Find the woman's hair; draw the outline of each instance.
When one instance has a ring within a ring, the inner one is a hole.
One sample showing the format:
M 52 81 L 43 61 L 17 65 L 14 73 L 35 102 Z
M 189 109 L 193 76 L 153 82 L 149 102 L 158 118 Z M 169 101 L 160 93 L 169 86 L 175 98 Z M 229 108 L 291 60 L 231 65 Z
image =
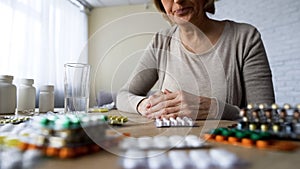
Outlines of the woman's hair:
M 204 6 L 204 11 L 212 14 L 215 14 L 215 6 L 214 4 L 215 0 L 206 0 L 206 2 Z M 156 7 L 160 12 L 166 13 L 166 12 L 161 2 L 161 0 L 153 0 Z

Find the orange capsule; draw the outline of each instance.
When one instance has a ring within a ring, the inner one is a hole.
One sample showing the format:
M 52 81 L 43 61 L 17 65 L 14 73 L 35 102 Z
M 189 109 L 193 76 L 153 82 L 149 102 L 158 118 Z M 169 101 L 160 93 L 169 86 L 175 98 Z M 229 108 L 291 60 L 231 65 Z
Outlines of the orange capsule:
M 256 143 L 257 148 L 265 149 L 268 148 L 269 144 L 270 143 L 266 140 L 257 140 Z
M 58 156 L 59 152 L 59 149 L 58 148 L 48 147 L 46 148 L 46 152 L 45 152 L 47 156 L 53 157 L 54 156 Z
M 28 144 L 27 149 L 32 149 L 30 150 L 35 149 L 39 149 L 39 146 L 38 146 L 34 144 Z
M 71 148 L 61 148 L 59 151 L 59 157 L 63 159 L 70 158 L 75 156 L 75 151 Z
M 279 149 L 277 150 L 290 151 L 294 150 L 299 147 L 295 144 L 289 141 L 277 141 L 274 146 L 274 148 Z
M 228 137 L 228 142 L 231 143 L 238 143 L 239 141 L 239 139 L 235 137 Z
M 241 141 L 244 146 L 253 146 L 254 142 L 254 141 L 248 138 L 243 138 Z
M 19 144 L 19 149 L 23 151 L 27 150 L 28 148 L 28 143 L 22 142 Z
M 226 137 L 221 135 L 217 135 L 215 138 L 216 141 L 218 142 L 222 142 L 226 140 Z
M 210 134 L 206 133 L 205 135 L 204 133 L 204 139 L 206 140 L 210 140 L 214 139 L 215 135 Z

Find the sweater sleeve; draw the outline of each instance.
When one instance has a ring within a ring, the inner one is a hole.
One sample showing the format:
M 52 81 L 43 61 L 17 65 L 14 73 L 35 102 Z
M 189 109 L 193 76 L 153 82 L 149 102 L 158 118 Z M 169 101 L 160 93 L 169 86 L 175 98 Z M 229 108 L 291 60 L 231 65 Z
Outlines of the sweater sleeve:
M 137 109 L 137 105 L 145 98 L 147 94 L 154 85 L 158 79 L 157 62 L 154 54 L 155 50 L 154 45 L 157 38 L 154 38 L 158 35 L 156 35 L 150 43 L 144 52 L 144 53 L 141 58 L 131 76 L 127 82 L 121 89 L 118 93 L 117 96 L 116 105 L 119 110 L 127 112 L 134 112 L 138 113 Z
M 260 34 L 257 29 L 253 29 L 250 33 L 248 39 L 249 43 L 247 43 L 243 58 L 243 67 L 242 72 L 244 85 L 245 95 L 245 100 L 248 105 L 250 103 L 257 104 L 263 103 L 267 104 L 271 104 L 275 102 L 274 93 L 271 70 L 269 64 L 266 53 Z
M 249 103 L 256 104 L 264 103 L 267 104 L 271 104 L 275 102 L 273 85 L 272 80 L 272 75 L 267 56 L 260 34 L 256 28 L 248 24 L 234 24 L 233 30 L 233 41 L 238 43 L 231 43 L 232 47 L 236 53 L 235 59 L 232 65 L 228 64 L 232 67 L 236 65 L 237 71 L 236 76 L 229 87 L 231 87 L 229 91 L 232 92 L 227 96 L 235 96 L 225 102 L 219 101 L 220 116 L 217 118 L 228 119 L 233 120 L 238 118 L 239 114 L 240 108 L 245 108 Z M 232 71 L 227 74 L 231 75 Z M 240 84 L 233 84 L 238 83 Z

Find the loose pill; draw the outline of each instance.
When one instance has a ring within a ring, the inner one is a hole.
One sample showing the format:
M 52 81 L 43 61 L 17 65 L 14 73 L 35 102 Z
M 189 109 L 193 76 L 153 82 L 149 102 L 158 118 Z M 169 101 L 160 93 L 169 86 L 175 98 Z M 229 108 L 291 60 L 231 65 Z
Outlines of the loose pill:
M 170 151 L 169 153 L 169 157 L 173 168 L 176 169 L 182 169 L 187 168 L 190 164 L 190 160 L 186 152 L 185 151 L 181 151 L 173 150 L 175 151 Z
M 169 160 L 167 156 L 164 151 L 155 151 L 151 150 L 153 151 L 148 151 L 148 165 L 150 169 L 156 169 L 169 168 L 170 161 Z
M 207 169 L 212 167 L 213 166 L 213 162 L 210 156 L 207 151 L 203 150 L 191 150 L 189 153 L 189 155 L 197 169 Z
M 146 158 L 145 160 L 146 155 L 144 151 L 143 151 L 132 149 L 133 150 L 129 150 L 124 154 L 123 167 L 126 169 L 143 168 L 146 163 Z
M 139 148 L 142 149 L 148 149 L 152 147 L 153 145 L 153 141 L 151 137 L 141 137 L 137 139 Z
M 256 142 L 256 146 L 259 148 L 264 149 L 268 147 L 269 146 L 269 142 L 265 140 L 257 140 Z
M 218 166 L 222 168 L 233 168 L 234 165 L 238 163 L 238 159 L 235 154 L 232 153 L 224 149 L 211 149 L 209 152 L 210 155 L 213 161 L 215 161 Z
M 164 148 L 169 148 L 170 146 L 169 141 L 167 136 L 157 136 L 153 137 L 153 146 L 159 148 L 166 149 Z
M 173 148 L 174 147 L 178 148 L 182 148 L 186 146 L 186 144 L 185 140 L 183 136 L 175 135 L 171 136 L 169 138 L 170 146 Z

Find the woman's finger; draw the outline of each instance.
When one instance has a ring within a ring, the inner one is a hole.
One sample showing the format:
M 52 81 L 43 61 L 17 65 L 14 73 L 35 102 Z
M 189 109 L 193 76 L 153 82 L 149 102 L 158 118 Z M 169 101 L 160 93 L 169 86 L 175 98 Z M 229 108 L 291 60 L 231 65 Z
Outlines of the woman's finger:
M 149 118 L 160 118 L 162 116 L 173 114 L 178 113 L 176 112 L 180 111 L 180 107 L 179 106 L 175 106 L 173 107 L 169 107 L 161 109 L 158 111 L 151 112 L 147 112 L 146 115 Z
M 174 100 L 169 100 L 163 101 L 157 104 L 152 106 L 147 110 L 149 114 L 150 113 L 157 112 L 161 112 L 161 113 L 165 112 L 174 113 L 172 112 L 177 111 L 181 108 L 180 107 L 178 103 L 178 101 L 177 101 L 173 99 Z M 173 110 L 174 109 L 176 110 Z

